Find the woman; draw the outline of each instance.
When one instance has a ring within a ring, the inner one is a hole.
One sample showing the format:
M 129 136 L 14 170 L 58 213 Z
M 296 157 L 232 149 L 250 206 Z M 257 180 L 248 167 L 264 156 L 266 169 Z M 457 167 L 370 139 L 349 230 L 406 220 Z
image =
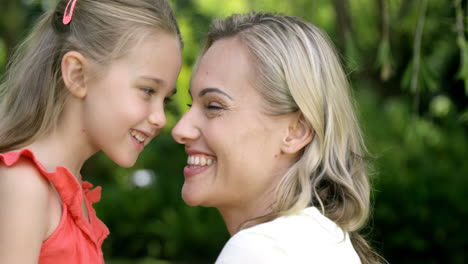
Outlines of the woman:
M 236 15 L 214 22 L 194 71 L 190 91 L 193 103 L 171 133 L 178 142 L 185 145 L 189 163 L 184 170 L 185 181 L 182 191 L 183 200 L 188 204 L 215 207 L 220 211 L 232 236 L 217 259 L 217 263 L 380 263 L 379 258 L 357 232 L 366 221 L 369 211 L 369 183 L 364 156 L 365 150 L 350 96 L 347 80 L 333 47 L 326 35 L 314 26 L 294 17 L 263 13 L 253 13 L 244 15 Z

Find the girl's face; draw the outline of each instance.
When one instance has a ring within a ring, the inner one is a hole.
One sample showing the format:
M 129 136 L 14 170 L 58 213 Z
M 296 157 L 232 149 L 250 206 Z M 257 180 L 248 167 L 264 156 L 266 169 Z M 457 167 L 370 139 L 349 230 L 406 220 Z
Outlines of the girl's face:
M 91 147 L 97 151 L 101 150 L 120 166 L 125 167 L 133 166 L 139 154 L 148 143 L 159 133 L 166 123 L 164 108 L 165 100 L 175 93 L 176 82 L 181 66 L 181 59 L 180 46 L 176 37 L 166 33 L 160 33 L 153 37 L 148 37 L 138 44 L 124 57 L 112 63 L 103 75 L 87 83 L 88 91 L 84 100 L 83 111 L 84 132 Z
M 254 75 L 250 57 L 247 50 L 237 38 L 229 38 L 215 42 L 202 58 L 192 80 L 190 92 L 194 103 L 173 129 L 172 134 L 176 141 L 185 145 L 188 156 L 188 164 L 184 169 L 185 180 L 182 191 L 183 200 L 190 205 L 200 205 L 216 207 L 221 210 L 239 210 L 243 212 L 252 209 L 247 207 L 271 202 L 272 191 L 290 164 L 280 157 L 280 148 L 288 127 L 288 117 L 266 115 L 264 100 L 258 91 L 252 85 L 251 80 Z

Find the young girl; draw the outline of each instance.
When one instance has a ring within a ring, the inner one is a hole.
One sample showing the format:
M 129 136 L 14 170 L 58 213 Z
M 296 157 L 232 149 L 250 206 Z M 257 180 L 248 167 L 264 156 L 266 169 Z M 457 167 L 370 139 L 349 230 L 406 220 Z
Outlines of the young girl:
M 5 81 L 1 84 L 0 111 L 0 242 L 0 263 L 104 263 L 101 246 L 109 231 L 97 217 L 91 205 L 100 199 L 100 188 L 91 190 L 91 184 L 82 181 L 80 170 L 84 162 L 100 149 L 120 166 L 129 167 L 134 164 L 140 152 L 160 131 L 165 124 L 164 100 L 175 93 L 175 84 L 181 65 L 181 41 L 178 27 L 171 9 L 166 0 L 138 0 L 126 1 L 104 0 L 60 0 L 55 9 L 44 15 L 25 42 L 19 47 L 9 66 Z

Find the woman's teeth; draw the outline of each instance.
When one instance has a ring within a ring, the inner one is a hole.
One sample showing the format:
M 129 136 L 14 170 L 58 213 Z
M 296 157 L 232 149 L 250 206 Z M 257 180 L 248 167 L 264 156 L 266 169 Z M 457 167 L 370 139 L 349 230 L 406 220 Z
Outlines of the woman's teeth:
M 187 162 L 190 167 L 195 167 L 208 166 L 212 164 L 216 163 L 216 161 L 214 158 L 202 155 L 191 155 L 189 156 L 188 157 Z
M 147 136 L 140 132 L 135 130 L 131 130 L 131 134 L 138 142 L 142 143 L 146 140 Z

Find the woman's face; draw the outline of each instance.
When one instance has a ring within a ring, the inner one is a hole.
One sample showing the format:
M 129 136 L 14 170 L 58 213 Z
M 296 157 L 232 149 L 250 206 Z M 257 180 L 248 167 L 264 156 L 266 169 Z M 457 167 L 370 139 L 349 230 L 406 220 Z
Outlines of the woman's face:
M 265 111 L 265 103 L 260 93 L 253 87 L 252 80 L 255 76 L 250 56 L 247 50 L 237 38 L 229 38 L 215 42 L 202 58 L 192 80 L 190 92 L 193 102 L 191 106 L 172 131 L 173 136 L 177 142 L 184 144 L 188 155 L 188 163 L 184 170 L 185 181 L 182 190 L 182 197 L 187 204 L 194 205 L 212 206 L 221 209 L 243 209 L 250 206 L 271 202 L 271 192 L 289 165 L 282 156 L 280 148 L 288 128 L 288 116 L 268 116 Z

